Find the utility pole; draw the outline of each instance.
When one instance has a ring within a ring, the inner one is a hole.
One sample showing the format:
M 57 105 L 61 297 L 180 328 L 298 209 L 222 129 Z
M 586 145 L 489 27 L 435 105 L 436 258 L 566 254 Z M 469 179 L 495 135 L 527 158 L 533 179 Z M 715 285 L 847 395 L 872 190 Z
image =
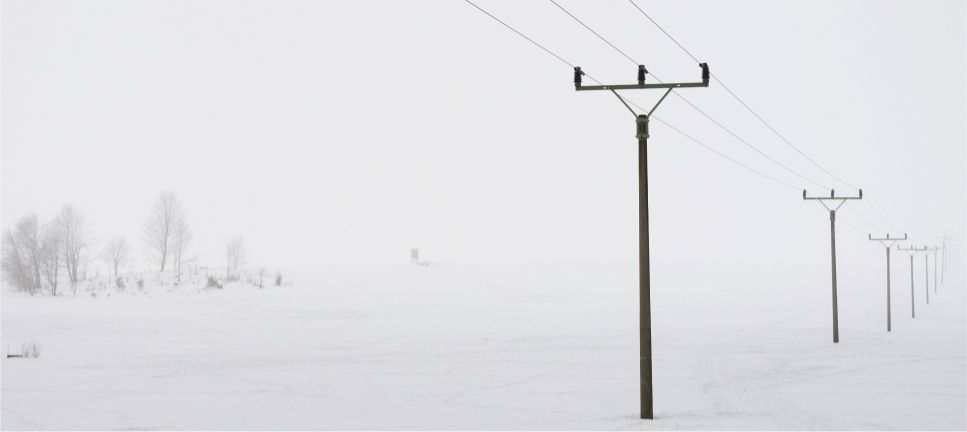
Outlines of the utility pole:
M 612 92 L 619 100 L 636 118 L 636 136 L 638 140 L 639 193 L 639 317 L 640 375 L 640 418 L 645 419 L 653 419 L 653 398 L 651 328 L 649 225 L 648 198 L 647 141 L 649 134 L 649 117 L 674 88 L 708 87 L 710 75 L 707 63 L 700 63 L 702 82 L 645 84 L 647 71 L 644 65 L 638 65 L 637 84 L 584 86 L 582 82 L 583 73 L 580 67 L 574 67 L 574 83 L 576 91 L 595 90 L 604 90 Z M 616 91 L 635 89 L 665 89 L 664 94 L 647 114 L 637 114 Z
M 878 241 L 886 248 L 887 289 L 886 293 L 887 319 L 887 331 L 891 332 L 891 292 L 890 259 L 890 248 L 898 242 L 907 240 L 907 235 L 905 232 L 902 238 L 897 237 L 891 238 L 889 233 L 887 233 L 885 238 L 872 238 L 872 234 L 868 234 L 868 239 L 872 241 Z
M 948 269 L 948 257 L 946 253 L 947 247 L 947 241 L 951 238 L 946 234 L 937 237 L 942 241 L 941 249 L 942 251 L 940 281 L 942 285 L 944 282 L 944 275 Z
M 934 256 L 934 289 L 936 294 L 937 292 L 937 287 L 938 283 L 937 276 L 937 252 L 939 248 L 935 246 L 932 249 Z
M 829 211 L 830 217 L 832 280 L 832 304 L 833 326 L 833 343 L 839 343 L 838 318 L 837 280 L 836 265 L 835 228 L 835 213 L 847 200 L 862 199 L 862 189 L 859 189 L 859 195 L 856 197 L 836 197 L 833 189 L 829 197 L 808 197 L 805 189 L 803 189 L 803 200 L 817 200 Z M 826 201 L 840 201 L 833 207 L 827 206 Z
M 924 253 L 925 275 L 925 288 L 926 304 L 929 304 L 929 265 L 928 260 L 929 252 L 928 247 L 924 246 L 923 249 Z
M 918 252 L 924 252 L 927 248 L 918 248 L 914 246 L 907 247 L 909 248 L 898 247 L 898 250 L 908 252 L 910 259 L 911 300 L 911 314 L 912 318 L 915 318 L 915 305 L 914 282 L 914 255 Z

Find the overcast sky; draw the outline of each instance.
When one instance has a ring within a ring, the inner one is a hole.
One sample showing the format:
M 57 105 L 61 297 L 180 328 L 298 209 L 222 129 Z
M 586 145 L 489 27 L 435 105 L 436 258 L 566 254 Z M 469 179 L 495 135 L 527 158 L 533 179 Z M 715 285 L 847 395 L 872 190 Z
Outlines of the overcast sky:
M 637 167 L 633 117 L 609 92 L 574 92 L 571 69 L 463 1 L 2 1 L 2 164 L 2 227 L 7 228 L 28 213 L 49 219 L 67 202 L 86 214 L 97 252 L 114 235 L 135 243 L 143 265 L 141 226 L 160 191 L 172 190 L 181 197 L 196 240 L 191 250 L 201 264 L 222 265 L 226 240 L 241 234 L 248 244 L 251 265 L 274 267 L 407 262 L 410 247 L 420 247 L 428 260 L 455 262 L 508 260 L 631 261 L 637 257 Z M 791 142 L 826 169 L 859 188 L 885 216 L 919 242 L 934 242 L 943 229 L 964 233 L 967 96 L 967 9 L 964 1 L 635 1 Z M 676 97 L 668 98 L 655 113 L 702 142 L 795 188 L 774 184 L 702 148 L 662 124 L 653 123 L 649 142 L 653 261 L 800 263 L 811 270 L 828 267 L 829 217 L 818 203 L 802 201 L 801 188 L 828 193 L 758 155 Z M 610 83 L 633 83 L 637 67 L 547 1 L 473 1 L 598 79 Z M 699 66 L 625 0 L 558 2 L 664 81 L 698 81 Z M 811 180 L 846 194 L 855 192 L 810 163 L 770 132 L 713 80 L 711 87 L 678 92 L 757 148 Z M 880 256 L 865 233 L 891 227 L 865 202 L 850 202 L 839 219 L 857 227 L 839 226 L 845 256 Z M 659 93 L 629 90 L 625 95 L 649 108 Z

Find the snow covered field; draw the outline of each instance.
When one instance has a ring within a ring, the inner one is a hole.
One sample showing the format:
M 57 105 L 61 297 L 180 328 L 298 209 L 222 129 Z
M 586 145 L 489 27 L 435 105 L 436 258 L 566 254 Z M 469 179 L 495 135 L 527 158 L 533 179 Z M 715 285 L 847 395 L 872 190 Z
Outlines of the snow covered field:
M 8 292 L 2 293 L 2 347 L 13 352 L 28 339 L 43 344 L 40 359 L 2 359 L 2 429 L 852 429 L 967 429 L 967 326 L 963 276 L 950 271 L 928 306 L 923 303 L 923 276 L 917 275 L 917 319 L 910 319 L 909 274 L 899 258 L 894 269 L 893 334 L 885 332 L 882 278 L 841 276 L 840 308 L 841 344 L 831 343 L 829 285 L 794 281 L 795 268 L 763 268 L 752 284 L 737 283 L 751 277 L 726 267 L 687 272 L 657 271 L 653 297 L 655 421 L 638 420 L 637 276 L 633 264 L 452 265 L 338 269 L 296 274 L 293 285 L 262 289 L 239 283 L 216 290 L 69 298 L 28 297 Z

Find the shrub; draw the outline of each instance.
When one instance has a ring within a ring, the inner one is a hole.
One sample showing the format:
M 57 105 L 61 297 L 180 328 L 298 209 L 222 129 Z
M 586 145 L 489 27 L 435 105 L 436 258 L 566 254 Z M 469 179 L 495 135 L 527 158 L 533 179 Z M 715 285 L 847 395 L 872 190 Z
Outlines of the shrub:
M 222 288 L 222 284 L 218 283 L 218 282 L 213 276 L 209 275 L 208 278 L 206 286 L 208 288 Z
M 116 283 L 116 287 L 120 290 L 124 289 L 126 287 L 125 284 L 124 278 L 120 277 L 117 277 L 115 283 Z
M 275 284 L 276 286 L 280 286 L 282 283 L 282 277 L 281 272 L 277 272 L 275 278 Z
M 21 353 L 22 357 L 27 358 L 39 358 L 41 350 L 41 345 L 34 341 L 29 341 L 23 343 L 21 347 Z
M 143 279 L 138 279 L 137 281 L 137 285 L 139 289 L 143 289 L 144 287 L 144 283 Z

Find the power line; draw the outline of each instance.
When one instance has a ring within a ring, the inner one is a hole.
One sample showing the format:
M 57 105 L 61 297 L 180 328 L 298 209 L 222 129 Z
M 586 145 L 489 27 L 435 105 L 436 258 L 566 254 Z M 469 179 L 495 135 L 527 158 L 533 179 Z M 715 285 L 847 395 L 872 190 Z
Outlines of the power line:
M 560 56 L 516 29 L 479 6 L 470 0 L 463 0 L 491 18 L 542 50 L 567 65 L 573 69 L 575 66 Z M 602 84 L 589 74 L 585 72 L 584 75 L 597 84 Z
M 853 189 L 858 189 L 857 187 L 846 181 L 821 165 L 796 146 L 767 121 L 757 112 L 753 109 L 726 84 L 716 75 L 713 72 L 712 78 L 748 111 L 764 125 L 774 134 L 809 162 L 831 177 L 846 186 Z M 676 39 L 655 20 L 647 13 L 633 0 L 628 0 L 629 3 L 695 62 L 699 62 L 696 56 L 691 53 L 685 46 Z M 879 210 L 872 202 L 867 200 L 866 202 L 877 214 L 893 228 L 899 231 L 904 231 L 900 229 L 887 218 Z
M 858 212 L 850 207 L 847 207 L 848 210 L 855 215 L 870 228 L 875 232 L 881 232 L 885 233 L 889 230 L 884 230 L 879 226 L 872 223 Z
M 792 169 L 786 165 L 778 161 L 744 139 L 716 120 L 704 111 L 685 98 L 676 93 L 677 96 L 690 106 L 729 134 L 737 140 L 753 150 L 770 161 L 802 179 L 819 187 L 827 190 L 828 187 L 809 178 Z
M 469 0 L 464 0 L 468 3 L 480 11 L 506 27 L 520 36 L 559 60 L 572 68 L 575 66 L 564 59 L 522 33 L 511 26 Z
M 837 180 L 847 187 L 854 189 L 858 189 L 857 187 L 852 185 L 834 174 L 816 162 L 788 140 L 769 123 L 750 107 L 740 98 L 723 82 L 719 79 L 716 75 L 712 74 L 712 78 L 718 83 L 744 107 L 758 119 L 777 136 L 812 164 L 833 178 Z
M 799 188 L 755 169 L 709 146 L 681 130 L 668 122 L 663 120 L 656 116 L 653 116 L 653 118 L 693 142 L 721 157 L 757 175 L 767 179 L 773 182 L 789 188 L 798 190 Z M 464 0 L 479 10 L 533 44 L 552 56 L 569 66 L 574 67 L 570 62 L 568 62 L 561 57 L 509 25 L 475 4 L 469 0 Z M 863 233 L 865 232 L 844 218 L 840 218 L 842 222 L 852 229 L 859 233 Z M 646 111 L 641 106 L 630 100 L 629 103 L 637 108 L 641 111 Z M 869 225 L 873 226 L 858 213 L 854 211 L 854 213 Z M 585 76 L 599 84 L 601 83 L 589 75 L 585 73 Z M 887 219 L 880 214 L 885 220 Z M 613 48 L 617 50 L 617 46 Z M 871 203 L 871 207 L 875 208 Z M 697 109 L 699 108 L 692 106 Z
M 899 232 L 903 232 L 905 231 L 899 228 L 883 215 L 878 209 L 871 201 L 867 201 L 867 203 L 876 213 L 882 219 L 889 225 L 893 228 Z
M 791 184 L 778 179 L 753 168 L 719 151 L 686 133 L 666 121 L 654 115 L 653 118 L 695 143 L 721 157 L 753 173 L 776 183 L 792 189 L 799 190 L 799 188 Z M 464 0 L 480 11 L 553 57 L 573 68 L 573 64 L 563 58 L 490 13 L 469 0 Z M 643 112 L 648 111 L 629 99 L 629 103 Z M 601 83 L 588 74 L 584 73 L 591 80 L 601 85 Z M 576 20 L 578 19 L 569 13 Z M 629 57 L 632 62 L 635 61 Z M 614 48 L 620 52 L 615 46 Z
M 664 120 L 655 116 L 656 120 L 693 142 L 721 157 L 757 175 L 773 182 L 789 188 L 798 190 L 800 188 L 764 173 L 725 154 L 704 143 Z M 691 102 L 676 93 L 686 103 L 738 140 L 779 166 L 811 183 L 825 187 L 805 177 L 769 156 L 730 130 Z M 464 0 L 469 4 L 529 42 L 563 63 L 573 68 L 573 64 L 495 16 L 469 0 Z M 633 64 L 638 64 L 635 60 L 626 54 L 609 41 L 588 26 L 553 0 L 550 1 L 614 49 L 630 60 Z M 601 83 L 586 72 L 585 76 L 599 84 Z M 647 111 L 640 106 L 629 100 L 631 104 L 640 110 Z M 660 83 L 661 81 L 658 77 L 652 74 Z M 868 225 L 874 226 L 867 221 L 863 219 Z M 851 228 L 859 229 L 849 224 Z
M 784 164 L 778 161 L 744 139 L 715 119 L 706 112 L 680 94 L 675 91 L 675 95 L 681 99 L 692 108 L 700 113 L 719 127 L 736 139 L 773 163 L 807 182 L 825 189 L 829 188 L 827 186 L 808 178 Z M 553 4 L 589 31 L 627 59 L 634 64 L 641 64 L 634 59 L 605 38 L 599 33 L 586 24 L 554 0 L 548 0 Z M 662 80 L 652 73 L 652 75 L 657 81 L 662 82 Z M 699 61 L 693 57 L 697 63 Z
M 783 186 L 790 188 L 794 190 L 799 190 L 799 188 L 793 185 L 768 175 L 755 169 L 724 154 L 682 131 L 676 127 L 656 116 L 653 116 L 654 119 L 663 124 L 684 137 L 741 167 L 746 169 L 756 174 Z
M 576 21 L 583 26 L 592 33 L 610 46 L 634 64 L 638 64 L 635 60 L 621 50 L 616 46 L 592 29 L 582 21 L 572 14 L 566 9 L 559 4 L 554 0 L 548 0 L 553 4 Z
M 775 183 L 798 191 L 800 188 L 791 184 L 778 179 L 739 161 L 721 152 L 690 135 L 666 121 L 655 115 L 653 118 L 689 140 L 736 165 L 745 169 L 752 173 L 764 178 Z M 521 32 L 469 0 L 463 0 L 465 1 L 494 20 L 498 22 L 529 42 L 563 63 L 569 66 L 574 67 L 571 63 L 544 46 L 538 43 Z M 627 100 L 631 105 L 643 112 L 648 110 L 643 108 L 632 100 Z M 601 85 L 601 82 L 585 72 L 584 74 L 587 78 Z M 572 15 L 572 18 L 578 19 Z
M 748 111 L 761 122 L 778 137 L 808 161 L 828 175 L 850 188 L 855 189 L 859 189 L 831 172 L 807 155 L 790 141 L 753 109 L 724 83 L 718 76 L 713 73 L 712 78 L 719 84 Z M 698 62 L 697 58 L 679 42 L 673 37 L 649 15 L 632 0 L 628 0 L 639 12 L 653 24 L 693 60 Z
M 696 62 L 700 61 L 693 55 L 681 44 L 666 31 L 654 20 L 646 13 L 632 0 L 628 0 L 636 9 L 650 21 L 661 31 L 690 57 Z
M 839 219 L 842 222 L 848 226 L 846 227 L 848 227 L 861 234 L 868 234 L 868 232 L 859 228 L 845 219 L 840 216 Z

